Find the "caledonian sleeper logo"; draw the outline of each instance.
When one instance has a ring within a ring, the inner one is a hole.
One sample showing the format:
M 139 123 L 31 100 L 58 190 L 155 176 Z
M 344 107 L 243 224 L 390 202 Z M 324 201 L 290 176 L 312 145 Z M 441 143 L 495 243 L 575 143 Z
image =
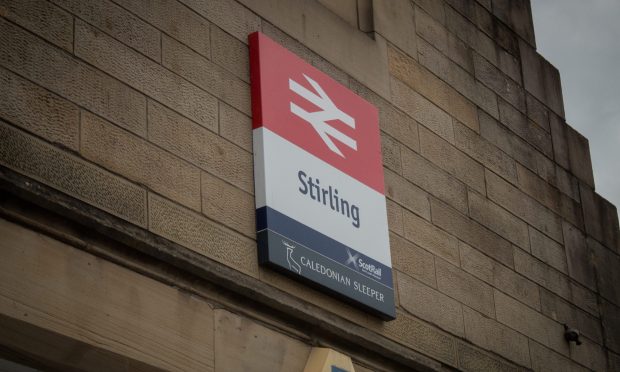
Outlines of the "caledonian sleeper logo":
M 260 263 L 352 302 L 386 319 L 395 318 L 394 297 L 377 108 L 259 32 L 249 35 L 252 96 L 254 163 L 258 246 Z

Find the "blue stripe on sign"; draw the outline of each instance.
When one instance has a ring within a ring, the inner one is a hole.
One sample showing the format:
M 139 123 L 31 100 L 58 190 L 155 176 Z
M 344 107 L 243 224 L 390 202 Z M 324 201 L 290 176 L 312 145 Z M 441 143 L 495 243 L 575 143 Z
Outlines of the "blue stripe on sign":
M 301 244 L 311 249 L 320 254 L 348 267 L 373 280 L 381 283 L 389 288 L 393 288 L 392 276 L 392 272 L 391 268 L 323 234 L 269 207 L 264 206 L 256 210 L 256 217 L 257 233 L 267 228 Z M 374 266 L 375 270 L 364 270 L 359 264 L 359 259 L 370 267 Z M 351 257 L 356 257 L 354 263 L 347 264 L 347 260 Z M 379 278 L 376 272 L 378 268 L 381 274 Z

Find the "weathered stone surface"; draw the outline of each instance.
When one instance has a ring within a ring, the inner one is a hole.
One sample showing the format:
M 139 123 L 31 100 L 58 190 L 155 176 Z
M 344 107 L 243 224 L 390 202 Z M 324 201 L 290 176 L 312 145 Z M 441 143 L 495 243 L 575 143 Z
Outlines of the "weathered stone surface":
M 328 0 L 317 0 L 322 4 L 349 24 L 355 28 L 357 28 L 358 23 L 358 19 L 357 0 L 344 0 L 340 1 Z
M 427 193 L 410 183 L 402 177 L 391 171 L 386 169 L 384 171 L 386 196 L 406 208 L 412 211 L 430 221 L 430 205 Z
M 108 0 L 94 1 L 68 0 L 54 0 L 55 3 L 106 33 L 150 58 L 156 61 L 161 61 L 161 36 L 159 31 L 149 24 L 143 21 L 126 10 Z
M 451 365 L 456 365 L 456 342 L 453 337 L 435 328 L 401 312 L 398 312 L 395 320 L 383 324 L 382 327 L 384 333 L 389 337 L 395 339 L 412 348 L 420 351 Z
M 486 317 L 478 312 L 467 307 L 463 307 L 463 313 L 466 339 L 483 348 L 494 352 L 521 365 L 528 367 L 530 366 L 530 361 L 528 341 L 527 337 L 499 323 L 493 319 Z
M 387 214 L 388 224 L 389 230 L 394 232 L 402 236 L 404 235 L 403 222 L 403 208 L 394 202 L 386 198 Z
M 147 4 L 140 0 L 113 0 L 118 4 L 134 13 L 168 35 L 178 40 L 204 56 L 209 57 L 211 51 L 209 22 L 177 1 L 175 0 L 157 0 L 151 1 Z
M 217 0 L 206 2 L 198 0 L 181 0 L 181 2 L 194 11 L 201 15 L 241 41 L 247 44 L 247 36 L 254 31 L 260 31 L 261 19 L 254 13 L 242 5 L 235 1 Z
M 44 138 L 53 143 L 59 143 L 73 150 L 79 150 L 79 109 L 75 105 L 56 95 L 3 68 L 0 68 L 0 113 L 0 117 L 14 124 L 32 132 Z
M 462 40 L 476 52 L 492 63 L 494 65 L 499 66 L 498 55 L 500 54 L 493 40 L 483 31 L 451 7 L 447 6 L 445 10 L 446 16 L 446 26 L 448 30 Z
M 564 239 L 568 268 L 568 274 L 574 279 L 591 289 L 596 290 L 596 285 L 595 276 L 592 258 L 592 254 L 586 244 L 585 236 L 579 229 L 564 221 L 563 228 Z
M 493 14 L 501 20 L 531 45 L 535 47 L 535 39 L 533 22 L 532 17 L 532 13 L 529 0 L 492 0 L 493 10 Z
M 484 167 L 443 139 L 424 127 L 419 127 L 420 143 L 420 153 L 436 165 L 454 176 L 475 190 L 484 194 L 486 191 L 484 177 Z
M 229 105 L 219 100 L 219 134 L 230 141 L 249 152 L 252 152 L 253 148 L 252 139 L 252 125 L 251 118 L 240 112 Z
M 528 196 L 493 173 L 486 170 L 487 192 L 489 198 L 510 211 L 557 241 L 562 243 L 562 231 L 561 220 L 555 215 L 536 201 Z
M 620 234 L 617 210 L 615 206 L 592 190 L 591 188 L 580 182 L 581 204 L 583 208 L 584 221 L 586 232 L 602 243 L 610 249 L 620 253 Z
M 225 140 L 217 135 L 159 104 L 153 101 L 149 101 L 149 140 L 167 150 L 209 172 L 229 182 L 247 192 L 253 194 L 253 163 L 251 154 Z
M 0 121 L 0 163 L 9 168 L 33 178 L 83 201 L 140 226 L 146 226 L 147 217 L 146 204 L 146 191 L 139 187 L 121 178 L 50 145 L 10 126 L 6 122 Z
M 394 104 L 418 122 L 436 133 L 449 142 L 454 143 L 454 133 L 452 125 L 452 118 L 445 112 L 428 100 L 413 90 L 404 83 L 397 79 L 391 78 L 391 91 Z
M 144 185 L 153 190 L 195 210 L 200 210 L 200 173 L 198 169 L 140 138 L 133 135 L 90 113 L 83 111 L 81 115 L 81 154 L 86 158 L 114 172 L 118 173 L 131 180 Z
M 550 116 L 553 115 L 540 101 L 530 94 L 526 92 L 527 115 L 530 120 L 548 133 L 551 132 L 550 123 Z
M 381 135 L 381 149 L 383 164 L 386 167 L 391 169 L 397 173 L 402 174 L 401 150 L 401 146 L 399 142 L 393 138 L 389 136 L 385 135 Z M 407 150 L 403 149 L 403 151 L 409 151 Z
M 437 283 L 438 289 L 442 292 L 464 304 L 490 317 L 495 317 L 495 310 L 493 300 L 493 288 L 470 274 L 447 262 L 440 259 L 436 259 Z
M 620 307 L 616 306 L 609 302 L 605 301 L 601 301 L 601 317 L 605 340 L 605 346 L 617 353 L 620 353 Z
M 495 290 L 494 292 L 497 320 L 515 330 L 516 330 L 564 355 L 568 355 L 569 351 L 568 346 L 563 336 L 564 330 L 562 325 L 546 317 L 538 312 Z
M 469 213 L 472 218 L 511 242 L 524 249 L 529 251 L 528 229 L 527 224 L 497 205 L 487 199 L 483 196 L 474 192 L 468 191 Z
M 568 278 L 558 271 L 538 260 L 527 253 L 515 247 L 514 259 L 515 265 L 515 270 L 535 282 L 566 299 L 571 299 L 571 290 Z
M 441 257 L 459 266 L 458 240 L 454 237 L 425 220 L 405 210 L 403 219 L 405 236 L 409 240 L 413 242 L 437 256 Z
M 449 332 L 462 337 L 464 336 L 463 319 L 463 315 L 462 308 L 460 303 L 436 290 L 405 275 L 398 275 L 398 288 L 400 301 L 400 305 L 407 311 L 416 316 L 424 320 L 434 324 Z
M 432 287 L 436 287 L 434 256 L 427 251 L 399 236 L 395 234 L 390 234 L 390 242 L 393 267 L 404 274 L 399 276 L 407 275 L 419 280 Z
M 575 282 L 570 282 L 571 294 L 571 302 L 585 311 L 596 317 L 600 317 L 600 311 L 598 301 L 598 297 L 596 293 L 590 290 L 586 287 L 579 284 Z
M 238 231 L 251 238 L 255 238 L 256 225 L 255 222 L 255 211 L 254 196 L 239 189 L 206 172 L 201 172 L 202 213 L 209 217 L 222 223 L 233 229 Z
M 403 147 L 401 154 L 402 160 L 403 176 L 407 179 L 458 210 L 462 213 L 467 213 L 467 195 L 466 186 L 455 178 L 432 164 L 421 156 Z
M 35 0 L 3 0 L 0 3 L 0 14 L 6 18 L 31 31 L 54 44 L 70 52 L 73 50 L 73 20 L 71 15 L 58 7 L 48 2 L 44 2 Z
M 474 54 L 474 62 L 476 78 L 520 111 L 525 112 L 526 108 L 525 103 L 525 95 L 523 89 L 515 82 L 506 76 L 498 69 L 481 56 Z
M 509 268 L 495 261 L 467 244 L 460 242 L 459 244 L 461 259 L 461 266 L 464 270 L 513 297 L 535 309 L 540 310 L 540 303 L 539 290 L 537 285 Z
M 490 169 L 496 172 L 506 179 L 516 183 L 517 177 L 515 163 L 509 156 L 490 143 L 456 121 L 454 124 L 455 132 L 455 140 L 457 148 L 461 150 Z
M 212 59 L 215 63 L 228 70 L 246 82 L 250 82 L 249 52 L 248 47 L 243 43 L 228 34 L 215 25 L 211 25 L 211 51 Z
M 529 235 L 531 251 L 532 255 L 563 273 L 568 274 L 567 256 L 564 247 L 532 227 L 529 225 Z M 564 241 L 567 246 L 569 244 L 566 234 L 564 234 Z
M 552 141 L 550 134 L 537 125 L 535 125 L 527 119 L 527 117 L 502 99 L 498 99 L 498 103 L 500 120 L 506 127 L 532 145 L 547 156 L 551 158 L 553 157 Z
M 485 253 L 510 267 L 513 267 L 513 261 L 512 248 L 510 243 L 481 225 L 438 201 L 432 198 L 431 205 L 433 223 L 438 226 Z
M 587 247 L 591 252 L 596 273 L 597 285 L 600 295 L 616 305 L 620 306 L 620 282 L 620 256 L 603 246 L 595 240 L 588 236 L 587 241 Z
M 294 371 L 303 369 L 311 351 L 310 346 L 296 339 L 266 327 L 246 318 L 222 309 L 216 309 L 214 313 L 214 352 L 216 356 L 215 361 L 215 371 L 246 371 L 269 372 L 279 370 L 287 370 Z
M 256 246 L 255 242 L 239 234 L 218 225 L 204 217 L 179 205 L 149 192 L 149 230 L 163 237 L 188 248 L 198 253 L 213 259 L 253 277 L 258 278 L 258 262 Z M 230 247 L 237 247 L 232 251 Z
M 592 342 L 589 338 L 584 338 L 581 345 L 570 344 L 570 353 L 571 359 L 576 361 L 582 365 L 594 371 L 605 371 L 607 366 L 607 353 L 599 344 Z
M 600 344 L 603 344 L 603 339 L 601 327 L 599 320 L 579 309 L 563 299 L 544 289 L 541 289 L 541 305 L 542 313 L 558 322 L 580 330 L 582 334 Z
M 460 368 L 465 371 L 474 372 L 490 371 L 505 372 L 514 372 L 518 371 L 517 367 L 509 364 L 497 358 L 483 352 L 465 343 L 459 342 L 458 345 L 458 359 Z
M 81 58 L 168 106 L 173 108 L 193 120 L 207 127 L 217 125 L 217 99 L 169 70 L 123 45 L 83 22 L 76 21 L 75 54 Z
M 571 173 L 591 187 L 594 188 L 594 181 L 588 140 L 583 136 L 571 127 L 567 125 L 566 131 L 568 155 Z
M 103 73 L 76 59 L 25 31 L 0 18 L 0 65 L 1 65 L 38 84 L 135 133 L 142 135 L 146 135 L 146 101 L 143 95 Z
M 411 56 L 416 57 L 417 55 L 416 38 L 411 35 L 415 35 L 415 25 L 413 21 L 414 17 L 414 8 L 412 3 L 407 0 L 395 0 L 393 1 L 373 1 L 373 5 L 374 29 L 386 39 Z
M 530 353 L 532 365 L 532 369 L 537 372 L 585 372 L 588 370 L 567 358 L 543 346 L 537 342 L 532 340 L 529 340 Z

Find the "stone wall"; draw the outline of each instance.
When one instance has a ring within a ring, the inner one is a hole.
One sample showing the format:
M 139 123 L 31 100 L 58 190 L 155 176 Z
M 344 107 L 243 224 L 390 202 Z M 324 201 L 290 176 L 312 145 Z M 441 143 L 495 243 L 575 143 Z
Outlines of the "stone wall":
M 528 0 L 211 0 L 0 0 L 0 237 L 0 317 L 0 345 L 51 365 L 81 367 L 128 365 L 135 369 L 301 371 L 312 345 L 327 345 L 353 356 L 357 370 L 524 370 L 620 370 L 620 245 L 617 208 L 595 192 L 588 141 L 565 122 L 559 71 L 536 52 L 530 5 Z M 250 98 L 247 35 L 258 29 L 379 108 L 392 257 L 397 291 L 397 320 L 385 323 L 342 302 L 258 266 L 255 241 Z M 569 345 L 563 337 L 565 323 L 582 331 L 582 346 Z

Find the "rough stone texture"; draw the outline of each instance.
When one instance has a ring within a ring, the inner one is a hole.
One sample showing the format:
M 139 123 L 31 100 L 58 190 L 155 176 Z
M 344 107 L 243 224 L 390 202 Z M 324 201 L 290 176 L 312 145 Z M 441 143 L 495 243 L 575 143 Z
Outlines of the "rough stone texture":
M 529 0 L 492 0 L 493 14 L 506 24 L 531 45 L 535 46 L 534 28 Z
M 432 253 L 449 261 L 459 266 L 458 240 L 444 231 L 436 227 L 432 224 L 410 212 L 405 211 L 403 221 L 405 237 L 416 244 Z
M 402 236 L 404 235 L 403 222 L 403 208 L 394 202 L 386 198 L 387 214 L 388 224 L 389 230 L 394 232 Z
M 36 37 L 0 18 L 0 65 L 5 67 L 38 84 L 92 111 L 113 122 L 141 135 L 146 135 L 146 101 L 144 97 L 133 89 L 84 63 L 53 47 Z
M 605 346 L 616 353 L 620 353 L 620 307 L 614 305 L 606 301 L 601 301 L 601 316 L 605 342 Z
M 528 342 L 527 337 L 499 323 L 493 319 L 486 317 L 478 312 L 467 307 L 463 307 L 463 313 L 466 339 L 483 348 L 502 355 L 518 364 L 528 367 L 530 366 L 530 360 Z
M 494 371 L 501 372 L 514 372 L 518 371 L 517 367 L 501 360 L 483 352 L 464 343 L 460 342 L 458 344 L 458 356 L 459 366 L 462 370 L 472 372 Z
M 149 230 L 196 252 L 216 260 L 244 273 L 258 278 L 258 264 L 256 242 L 220 226 L 200 215 L 154 194 L 149 193 Z M 232 251 L 230 247 L 237 247 Z
M 146 226 L 146 191 L 138 186 L 48 144 L 9 126 L 6 122 L 0 121 L 0 160 L 1 164 L 51 186 L 65 193 L 95 206 L 140 226 Z
M 486 170 L 487 192 L 489 198 L 540 230 L 558 242 L 562 242 L 562 231 L 561 220 L 551 212 L 533 199 L 528 196 L 493 173 Z
M 526 116 L 502 99 L 499 99 L 498 103 L 500 120 L 505 126 L 532 145 L 547 156 L 551 158 L 553 157 L 552 141 L 550 134 L 545 131 L 545 130 L 529 121 Z
M 196 124 L 161 105 L 149 100 L 149 140 L 156 144 L 207 171 L 227 181 L 249 193 L 253 193 L 253 170 L 251 154 L 225 140 L 208 130 Z
M 113 0 L 119 5 L 137 15 L 168 35 L 173 37 L 204 56 L 208 57 L 211 53 L 210 42 L 210 35 L 209 22 L 175 0 L 159 0 L 151 1 L 147 4 L 140 0 Z
M 464 304 L 490 317 L 495 317 L 495 310 L 493 302 L 493 290 L 490 286 L 464 271 L 441 259 L 436 259 L 437 283 L 438 289 L 442 292 Z
M 181 2 L 191 9 L 214 23 L 227 32 L 243 42 L 247 42 L 247 35 L 255 31 L 260 31 L 261 20 L 256 14 L 237 2 L 235 1 L 217 0 L 206 2 L 198 0 L 181 0 Z
M 516 182 L 516 172 L 515 161 L 499 149 L 479 136 L 474 132 L 457 122 L 455 122 L 455 132 L 456 146 L 461 150 L 490 169 L 496 172 L 512 182 Z
M 518 274 L 511 269 L 493 260 L 467 244 L 459 243 L 461 262 L 461 267 L 471 274 L 535 309 L 540 310 L 540 299 L 538 286 L 533 282 Z
M 526 96 L 527 112 L 528 117 L 532 122 L 540 127 L 544 130 L 549 133 L 551 131 L 550 126 L 550 116 L 553 115 L 549 112 L 548 108 L 533 96 L 527 92 Z
M 250 83 L 249 69 L 249 51 L 247 46 L 243 43 L 228 34 L 216 26 L 211 24 L 212 60 L 217 64 L 227 69 L 246 82 Z
M 436 283 L 434 257 L 431 253 L 395 234 L 390 234 L 390 242 L 393 266 L 399 271 L 420 281 L 425 283 L 430 286 L 436 287 Z
M 434 132 L 449 142 L 454 143 L 454 133 L 452 125 L 452 118 L 446 113 L 398 79 L 391 78 L 391 90 L 393 103 L 418 122 Z
M 433 199 L 431 204 L 433 223 L 499 261 L 510 267 L 513 267 L 513 257 L 511 244 L 507 241 L 476 222 L 461 214 L 449 207 Z
M 0 3 L 0 13 L 4 17 L 33 32 L 54 44 L 70 52 L 73 50 L 73 21 L 72 16 L 68 13 L 48 2 L 44 2 L 36 0 L 2 0 Z
M 145 185 L 149 188 L 193 209 L 200 210 L 200 173 L 198 169 L 160 149 L 144 140 L 133 135 L 90 113 L 83 111 L 81 115 L 81 154 L 86 158 L 106 168 L 138 183 Z
M 61 144 L 73 150 L 78 150 L 79 144 L 79 109 L 73 104 L 54 94 L 5 69 L 0 68 L 0 117 L 7 121 L 43 137 L 49 141 Z
M 470 191 L 468 193 L 469 213 L 472 218 L 513 243 L 522 248 L 529 251 L 528 229 L 527 224 L 497 205 L 490 201 L 480 194 Z
M 214 335 L 215 371 L 246 371 L 269 372 L 279 370 L 286 370 L 295 371 L 303 369 L 311 351 L 311 347 L 305 343 L 259 324 L 252 320 L 232 313 L 225 310 L 219 309 L 214 311 Z
M 383 324 L 383 331 L 390 337 L 395 339 L 416 350 L 419 350 L 451 365 L 456 365 L 456 340 L 447 334 L 435 328 L 399 311 L 395 320 Z
M 398 275 L 398 289 L 400 301 L 400 305 L 408 312 L 424 320 L 437 325 L 441 328 L 449 332 L 462 337 L 464 336 L 463 319 L 463 314 L 461 304 L 457 301 L 428 286 L 405 275 Z
M 562 325 L 558 323 L 496 290 L 494 296 L 497 316 L 497 320 L 515 330 L 516 330 L 541 343 L 550 347 L 554 350 L 565 355 L 569 355 L 568 346 L 563 336 L 564 331 Z
M 358 19 L 357 0 L 344 0 L 340 1 L 328 0 L 318 0 L 319 2 L 348 23 L 355 28 L 359 27 L 358 26 Z
M 574 282 L 570 282 L 571 294 L 571 300 L 574 304 L 592 315 L 596 317 L 600 317 L 600 311 L 596 293 L 590 290 L 586 287 Z
M 532 255 L 563 273 L 567 274 L 569 269 L 567 262 L 567 256 L 564 247 L 532 227 L 529 225 L 529 233 L 531 252 Z M 567 240 L 566 234 L 564 234 L 564 241 L 567 248 L 570 243 Z
M 571 224 L 564 222 L 563 225 L 564 240 L 568 267 L 568 274 L 577 281 L 591 289 L 596 290 L 594 269 L 592 259 L 592 255 L 587 246 L 584 234 Z
M 220 101 L 219 104 L 219 134 L 225 138 L 249 152 L 252 152 L 252 125 L 251 118 L 238 111 L 227 104 Z
M 162 44 L 162 64 L 169 69 L 201 88 L 246 114 L 251 116 L 250 88 L 247 84 L 223 68 L 217 65 L 171 38 L 163 35 Z
M 230 185 L 208 173 L 202 171 L 201 178 L 202 213 L 214 220 L 220 221 L 225 225 L 250 237 L 255 238 L 256 225 L 255 220 L 255 208 L 254 197 L 250 194 Z
M 515 248 L 514 254 L 515 270 L 535 282 L 566 299 L 570 299 L 571 288 L 570 287 L 568 277 L 556 270 L 517 248 Z
M 618 215 L 616 207 L 605 199 L 596 193 L 590 188 L 582 183 L 580 183 L 581 204 L 583 207 L 584 220 L 586 232 L 610 249 L 620 253 L 620 233 L 618 219 Z
M 415 25 L 412 21 L 414 18 L 414 8 L 412 3 L 408 0 L 380 1 L 374 0 L 372 6 L 374 22 L 373 22 L 375 31 L 382 35 L 387 40 L 408 54 L 415 57 L 417 55 L 416 38 L 411 36 L 416 34 Z
M 171 107 L 195 121 L 206 126 L 215 126 L 217 122 L 217 101 L 214 97 L 151 60 L 128 48 L 81 21 L 76 21 L 75 50 L 76 55 L 148 95 Z
M 401 146 L 398 141 L 393 138 L 386 135 L 381 135 L 381 148 L 383 165 L 386 167 L 391 169 L 397 173 L 402 175 L 403 173 L 402 169 L 401 152 Z M 403 149 L 403 152 L 408 150 Z
M 511 79 L 506 76 L 498 69 L 481 56 L 474 54 L 474 62 L 476 78 L 516 108 L 523 112 L 526 110 L 525 103 L 525 94 L 521 87 Z
M 570 344 L 570 353 L 571 359 L 576 361 L 582 365 L 594 371 L 605 371 L 607 366 L 607 353 L 600 345 L 593 342 L 586 338 L 584 338 L 581 345 Z
M 620 256 L 617 254 L 609 250 L 593 239 L 589 237 L 587 239 L 587 247 L 591 252 L 596 273 L 597 285 L 600 295 L 616 305 L 620 307 L 620 270 L 618 270 L 620 263 Z
M 426 158 L 475 190 L 481 193 L 485 193 L 484 170 L 483 166 L 471 158 L 443 139 L 424 127 L 419 127 L 420 143 L 420 153 Z
M 75 15 L 106 33 L 150 58 L 156 61 L 161 61 L 161 36 L 158 30 L 109 0 L 95 1 L 67 0 L 54 0 L 55 3 Z
M 466 186 L 455 178 L 442 170 L 436 167 L 426 159 L 410 150 L 403 148 L 401 153 L 402 161 L 403 176 L 407 179 L 436 197 L 452 206 L 462 213 L 467 213 L 467 195 Z
M 569 163 L 571 172 L 578 178 L 594 189 L 594 180 L 589 148 L 589 143 L 587 139 L 572 128 L 572 127 L 568 126 L 566 132 Z
M 567 358 L 551 350 L 532 340 L 529 340 L 529 346 L 532 365 L 532 369 L 537 372 L 587 372 L 586 368 L 579 365 Z
M 424 217 L 425 219 L 430 220 L 430 205 L 427 193 L 412 184 L 397 174 L 387 169 L 384 170 L 385 184 L 385 195 L 397 203 L 419 215 Z

